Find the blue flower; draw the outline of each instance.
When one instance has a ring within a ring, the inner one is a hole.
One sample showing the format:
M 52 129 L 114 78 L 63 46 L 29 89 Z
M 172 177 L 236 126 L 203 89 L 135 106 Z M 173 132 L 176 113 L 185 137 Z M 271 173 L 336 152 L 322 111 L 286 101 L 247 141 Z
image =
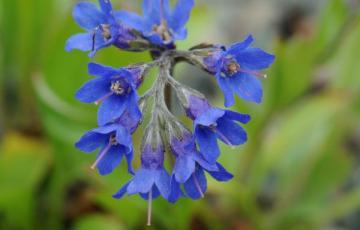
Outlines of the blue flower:
M 143 10 L 143 16 L 140 16 L 134 13 L 121 10 L 114 13 L 116 17 L 128 26 L 142 32 L 144 37 L 154 44 L 162 46 L 170 46 L 177 40 L 184 40 L 187 36 L 187 30 L 185 26 L 189 18 L 192 9 L 194 5 L 194 0 L 178 0 L 175 7 L 172 11 L 168 0 L 144 0 L 142 8 Z
M 175 203 L 178 199 L 184 195 L 181 189 L 181 185 L 183 183 L 186 194 L 193 199 L 198 199 L 203 196 L 206 190 L 206 179 L 204 174 L 204 170 L 206 171 L 215 178 L 220 181 L 226 181 L 234 177 L 224 169 L 219 163 L 211 164 L 208 163 L 197 150 L 192 134 L 186 130 L 182 134 L 180 139 L 175 137 L 171 138 L 170 147 L 172 152 L 176 158 L 175 164 L 173 170 L 171 184 L 170 183 L 171 192 L 168 198 L 169 202 Z
M 107 124 L 113 122 L 121 116 L 127 107 L 132 117 L 141 118 L 141 113 L 138 106 L 138 97 L 136 91 L 136 80 L 139 76 L 124 68 L 116 69 L 93 63 L 89 63 L 89 74 L 97 77 L 96 78 L 87 82 L 76 94 L 76 98 L 80 101 L 86 103 L 101 103 L 98 113 L 98 123 L 100 127 Z
M 189 107 L 186 109 L 188 116 L 194 120 L 194 135 L 200 148 L 200 152 L 206 160 L 211 164 L 215 164 L 220 154 L 220 151 L 217 142 L 217 138 L 228 145 L 232 146 L 244 144 L 247 140 L 247 135 L 245 131 L 237 122 L 245 124 L 251 120 L 249 115 L 242 114 L 228 110 L 224 110 L 217 108 L 213 108 L 205 99 L 194 96 L 190 96 L 189 101 Z
M 86 33 L 80 33 L 73 36 L 66 41 L 66 50 L 69 51 L 76 49 L 83 51 L 92 51 L 88 56 L 93 57 L 98 50 L 111 45 L 114 45 L 122 49 L 126 49 L 130 47 L 129 43 L 136 38 L 129 29 L 118 23 L 113 15 L 112 6 L 109 0 L 99 0 L 101 10 L 99 10 L 95 4 L 88 2 L 80 2 L 74 7 L 73 16 L 78 25 L 87 31 Z
M 150 144 L 146 144 L 142 150 L 141 161 L 141 165 L 140 169 L 136 172 L 134 177 L 121 188 L 113 197 L 119 199 L 126 193 L 130 195 L 136 194 L 140 194 L 144 199 L 149 199 L 149 201 L 156 198 L 161 195 L 166 199 L 168 198 L 170 191 L 170 177 L 164 167 L 164 147 L 160 145 L 154 150 Z
M 128 113 L 125 113 L 117 123 L 112 124 L 102 127 L 94 129 L 88 132 L 77 142 L 75 146 L 80 150 L 86 153 L 91 153 L 98 149 L 100 149 L 99 153 L 95 162 L 91 168 L 93 169 L 98 168 L 100 175 L 106 175 L 110 173 L 120 164 L 124 154 L 128 163 L 128 171 L 133 174 L 132 163 L 133 155 L 133 151 L 131 135 L 137 127 L 138 123 L 131 118 Z
M 205 175 L 205 171 L 211 175 L 215 180 L 222 182 L 228 181 L 232 179 L 233 175 L 228 172 L 220 163 L 217 163 L 213 166 L 216 166 L 216 170 L 204 169 L 200 164 L 196 164 L 194 171 L 186 182 L 182 183 L 177 181 L 175 176 L 172 176 L 170 184 L 171 188 L 170 193 L 168 200 L 174 204 L 183 194 L 181 188 L 182 184 L 187 196 L 194 200 L 198 199 L 203 198 L 207 190 L 207 180 Z
M 254 40 L 252 36 L 248 36 L 244 41 L 233 45 L 228 48 L 224 47 L 215 47 L 213 52 L 204 60 L 204 62 L 210 72 L 213 72 L 216 76 L 219 85 L 225 96 L 225 106 L 227 107 L 231 106 L 235 103 L 234 94 L 236 94 L 241 98 L 252 102 L 261 103 L 263 94 L 261 83 L 256 77 L 265 77 L 267 76 L 259 72 L 260 71 L 269 67 L 273 63 L 275 56 L 267 53 L 259 48 L 255 48 L 250 46 Z
M 182 135 L 181 139 L 173 137 L 170 143 L 170 147 L 172 151 L 176 158 L 175 165 L 174 164 L 173 174 L 177 182 L 181 183 L 185 183 L 191 176 L 195 171 L 195 166 L 197 162 L 201 167 L 209 170 L 216 171 L 217 169 L 216 165 L 211 165 L 203 159 L 203 158 L 197 150 L 194 139 L 191 133 L 185 130 Z

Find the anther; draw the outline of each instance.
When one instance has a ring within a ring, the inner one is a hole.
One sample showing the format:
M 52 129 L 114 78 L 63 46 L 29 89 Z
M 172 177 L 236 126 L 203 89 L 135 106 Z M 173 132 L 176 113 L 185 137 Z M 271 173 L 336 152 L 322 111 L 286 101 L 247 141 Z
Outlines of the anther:
M 112 83 L 110 88 L 112 92 L 118 95 L 120 95 L 124 93 L 125 91 L 125 90 L 122 86 L 120 82 L 121 81 L 116 81 L 112 82 Z

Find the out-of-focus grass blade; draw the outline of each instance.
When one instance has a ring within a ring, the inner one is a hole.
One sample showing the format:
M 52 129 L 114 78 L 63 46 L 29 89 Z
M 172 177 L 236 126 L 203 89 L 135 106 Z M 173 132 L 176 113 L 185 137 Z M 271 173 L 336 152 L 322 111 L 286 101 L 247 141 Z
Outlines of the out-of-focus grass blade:
M 36 198 L 38 187 L 44 178 L 45 173 L 51 163 L 51 156 L 48 147 L 44 143 L 34 139 L 30 139 L 14 133 L 15 134 L 8 134 L 0 150 L 0 213 L 4 214 L 5 220 L 1 220 L 0 226 L 4 229 L 34 229 L 36 224 L 35 221 L 38 217 L 36 211 Z
M 86 216 L 78 221 L 75 225 L 73 229 L 76 230 L 96 230 L 100 229 L 113 230 L 121 230 L 126 229 L 123 225 L 110 216 L 94 215 L 88 215 L 90 216 Z

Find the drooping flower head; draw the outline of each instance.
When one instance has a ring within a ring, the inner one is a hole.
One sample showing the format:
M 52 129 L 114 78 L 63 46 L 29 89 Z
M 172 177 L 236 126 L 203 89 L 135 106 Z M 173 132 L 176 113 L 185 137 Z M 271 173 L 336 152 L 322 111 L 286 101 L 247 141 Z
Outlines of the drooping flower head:
M 180 139 L 174 136 L 171 138 L 170 145 L 171 150 L 176 159 L 173 171 L 173 176 L 174 174 L 176 180 L 180 183 L 185 183 L 191 176 L 195 171 L 195 166 L 197 162 L 200 166 L 209 170 L 213 170 L 213 171 L 217 170 L 216 165 L 211 165 L 207 162 L 205 160 L 200 154 L 197 150 L 195 142 L 193 137 L 191 133 L 185 129 Z
M 76 94 L 76 98 L 82 102 L 87 103 L 101 103 L 98 113 L 98 124 L 101 126 L 112 122 L 119 118 L 127 108 L 132 117 L 141 118 L 141 114 L 137 102 L 138 98 L 136 90 L 138 80 L 138 73 L 134 71 L 130 71 L 125 68 L 115 69 L 111 67 L 108 67 L 93 63 L 89 63 L 89 74 L 96 76 L 96 78 L 87 82 Z
M 126 24 L 128 26 L 140 31 L 146 39 L 147 38 L 151 43 L 161 46 L 171 47 L 176 40 L 182 40 L 186 38 L 187 34 L 187 30 L 185 26 L 189 18 L 192 9 L 194 5 L 194 0 L 178 0 L 173 10 L 170 6 L 169 0 L 144 0 L 142 8 L 143 12 L 143 16 L 140 16 L 134 13 L 122 10 L 115 12 L 116 17 Z
M 225 181 L 230 180 L 233 176 L 224 169 L 219 163 L 211 164 L 206 161 L 197 149 L 194 139 L 191 133 L 184 128 L 181 138 L 171 137 L 170 147 L 173 154 L 176 158 L 171 181 L 171 192 L 168 199 L 169 201 L 174 203 L 182 196 L 184 196 L 180 186 L 183 185 L 186 194 L 193 199 L 203 198 L 207 188 L 204 170 L 208 172 L 212 175 L 218 175 L 217 179 L 220 181 Z
M 220 150 L 217 143 L 217 138 L 228 145 L 233 146 L 244 144 L 247 140 L 247 136 L 246 132 L 237 122 L 245 124 L 250 121 L 250 116 L 227 110 L 212 107 L 207 101 L 206 99 L 194 96 L 190 96 L 189 101 L 189 106 L 187 109 L 188 116 L 194 120 L 194 134 L 197 142 L 200 148 L 200 151 L 204 158 L 211 164 L 215 164 L 220 154 Z
M 113 197 L 119 199 L 126 193 L 130 195 L 136 194 L 140 194 L 141 197 L 149 202 L 148 219 L 148 223 L 150 223 L 151 217 L 151 210 L 152 200 L 158 198 L 160 195 L 166 199 L 168 199 L 170 192 L 170 177 L 164 167 L 164 147 L 160 139 L 159 130 L 154 130 L 146 132 L 144 144 L 141 153 L 141 166 L 135 174 L 135 176 L 120 189 Z
M 209 56 L 205 58 L 204 62 L 210 72 L 214 73 L 217 79 L 219 85 L 225 96 L 225 106 L 227 107 L 231 106 L 235 103 L 234 94 L 238 95 L 241 98 L 252 102 L 261 103 L 263 94 L 261 83 L 257 78 L 267 76 L 259 72 L 269 67 L 273 62 L 275 58 L 273 55 L 267 53 L 261 49 L 252 47 L 250 46 L 254 40 L 252 36 L 248 36 L 243 42 L 239 42 L 227 48 L 225 47 L 215 47 L 213 52 L 211 52 Z
M 99 153 L 95 162 L 91 168 L 93 169 L 98 168 L 100 175 L 106 175 L 110 173 L 120 164 L 123 157 L 125 156 L 127 160 L 128 164 L 128 172 L 133 173 L 132 165 L 131 164 L 133 157 L 133 151 L 131 135 L 136 129 L 138 125 L 136 119 L 132 118 L 126 110 L 123 115 L 120 117 L 116 123 L 111 124 L 101 127 L 92 130 L 88 132 L 77 142 L 75 146 L 80 150 L 86 153 L 91 153 L 98 149 L 100 149 Z
M 80 33 L 69 38 L 66 44 L 66 50 L 69 51 L 76 49 L 83 51 L 91 51 L 89 55 L 90 57 L 94 56 L 97 51 L 107 46 L 113 45 L 121 49 L 125 49 L 130 48 L 130 42 L 136 38 L 129 28 L 125 27 L 116 20 L 113 14 L 112 6 L 109 0 L 99 0 L 100 10 L 98 8 L 95 4 L 88 2 L 81 2 L 76 5 L 73 11 L 73 16 L 78 25 L 87 31 L 86 33 Z

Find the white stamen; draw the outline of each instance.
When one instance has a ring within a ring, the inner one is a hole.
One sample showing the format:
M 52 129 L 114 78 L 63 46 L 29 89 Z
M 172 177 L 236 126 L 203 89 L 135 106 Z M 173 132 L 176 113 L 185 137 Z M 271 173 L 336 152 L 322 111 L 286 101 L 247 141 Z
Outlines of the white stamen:
M 148 196 L 148 206 L 147 221 L 147 226 L 151 226 L 152 209 L 152 187 L 151 189 Z
M 99 99 L 95 102 L 95 105 L 98 105 L 112 95 L 113 95 L 113 92 L 111 92 L 107 94 Z
M 112 145 L 110 142 L 103 150 L 99 155 L 99 156 L 96 160 L 91 167 L 92 170 L 95 170 L 97 166 L 102 159 L 106 154 L 108 152 Z
M 216 133 L 220 136 L 223 141 L 233 149 L 235 149 L 235 147 L 226 136 L 217 129 L 214 129 L 215 133 Z
M 267 75 L 260 72 L 255 71 L 247 70 L 240 69 L 239 71 L 245 73 L 259 77 L 263 78 L 267 78 Z

